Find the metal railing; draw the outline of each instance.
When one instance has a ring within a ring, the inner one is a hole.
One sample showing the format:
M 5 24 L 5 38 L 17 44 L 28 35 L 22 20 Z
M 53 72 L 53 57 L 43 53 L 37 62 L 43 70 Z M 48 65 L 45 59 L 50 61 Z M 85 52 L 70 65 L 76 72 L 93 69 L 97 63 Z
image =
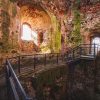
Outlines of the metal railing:
M 66 54 L 54 53 L 50 53 L 48 54 L 41 54 L 27 55 L 22 55 L 11 58 L 9 58 L 9 60 L 11 63 L 14 69 L 20 74 L 24 68 L 29 69 L 35 70 L 39 68 L 45 68 L 43 67 L 47 68 L 48 65 L 57 65 L 62 64 L 66 62 Z
M 26 66 L 31 66 L 32 64 L 32 68 L 34 71 L 37 67 L 37 66 L 41 65 L 42 66 L 47 67 L 48 64 L 54 64 L 58 65 L 60 62 L 66 60 L 64 59 L 65 55 L 66 54 L 53 53 L 49 53 L 51 54 L 43 54 L 27 55 L 23 55 L 10 58 L 9 57 L 6 61 L 6 78 L 7 88 L 9 100 L 33 100 L 33 99 L 28 97 L 21 84 L 17 76 L 19 72 L 19 74 L 23 71 L 20 69 L 24 68 L 25 69 L 28 67 Z M 27 63 L 24 63 L 25 62 Z
M 73 48 L 67 52 L 67 61 L 69 61 L 82 58 L 83 57 L 91 58 L 95 58 L 97 54 L 100 50 L 99 51 L 100 45 L 94 44 L 82 44 L 78 46 L 74 48 Z
M 19 81 L 14 71 L 10 62 L 8 61 L 10 60 L 6 60 L 6 76 L 7 88 L 8 96 L 9 98 L 7 99 L 12 100 L 32 100 L 32 99 L 28 97 L 22 86 Z
M 34 70 L 36 69 L 36 67 L 41 65 L 47 67 L 47 64 L 56 64 L 58 65 L 59 63 L 66 62 L 66 60 L 68 61 L 78 59 L 76 58 L 81 58 L 82 55 L 91 56 L 95 57 L 99 49 L 95 49 L 99 47 L 95 44 L 93 45 L 87 44 L 83 44 L 81 45 L 80 45 L 70 50 L 65 54 L 54 53 L 48 54 L 43 54 L 27 55 L 23 55 L 7 59 L 6 62 L 6 76 L 8 91 L 9 97 L 10 99 L 8 100 L 32 100 L 32 99 L 28 97 L 21 84 L 19 81 L 17 76 L 14 70 L 13 71 L 14 66 L 12 67 L 12 63 L 14 63 L 13 65 L 16 65 L 19 73 L 21 72 L 21 68 L 22 68 L 27 65 L 30 66 L 32 65 Z M 25 62 L 27 63 L 24 63 Z
M 62 54 L 58 53 L 52 53 L 42 54 L 26 55 L 22 55 L 14 57 L 9 59 L 14 69 L 17 69 L 18 74 L 19 73 L 23 72 L 23 69 L 25 72 L 24 68 L 26 68 L 26 70 L 35 70 L 45 67 L 45 68 L 49 65 L 57 65 L 68 62 L 69 61 L 73 61 L 73 60 L 82 58 L 83 56 L 88 58 L 90 57 L 94 59 L 96 56 L 98 51 L 99 51 L 98 47 L 99 49 L 99 45 L 93 44 L 80 44 L 80 45 L 76 47 L 71 49 L 66 53 Z

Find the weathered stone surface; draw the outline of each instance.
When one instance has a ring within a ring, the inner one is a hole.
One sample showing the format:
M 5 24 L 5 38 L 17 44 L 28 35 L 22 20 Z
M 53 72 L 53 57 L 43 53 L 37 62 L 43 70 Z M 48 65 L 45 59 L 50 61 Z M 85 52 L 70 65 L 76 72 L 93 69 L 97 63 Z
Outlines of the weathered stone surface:
M 56 50 L 66 52 L 73 44 L 71 43 L 74 38 L 71 38 L 70 36 L 73 32 L 78 30 L 75 28 L 78 24 L 75 27 L 75 23 L 80 19 L 78 19 L 74 17 L 76 16 L 74 12 L 75 9 L 79 11 L 80 13 L 80 18 L 81 21 L 77 23 L 81 23 L 81 27 L 78 31 L 80 31 L 80 35 L 82 36 L 82 42 L 86 43 L 90 43 L 90 38 L 92 34 L 97 33 L 99 34 L 100 32 L 100 10 L 99 12 L 100 6 L 100 0 L 1 0 L 0 3 L 0 13 L 2 10 L 5 11 L 7 14 L 8 12 L 9 18 L 11 20 L 7 20 L 7 15 L 6 18 L 2 19 L 2 18 L 0 15 L 0 38 L 4 37 L 2 32 L 6 31 L 10 33 L 9 34 L 6 39 L 8 39 L 10 45 L 10 49 L 17 49 L 21 50 L 23 46 L 26 51 L 32 51 L 34 45 L 30 42 L 29 44 L 25 43 L 23 43 L 21 39 L 22 31 L 22 24 L 24 23 L 28 23 L 31 27 L 32 30 L 37 32 L 37 34 L 38 34 L 40 30 L 43 34 L 43 40 L 40 44 L 38 40 L 39 46 L 39 48 L 45 49 L 46 47 L 46 45 L 49 50 L 51 49 L 51 51 L 55 52 Z M 4 26 L 7 25 L 6 28 L 3 28 L 3 31 L 1 30 L 1 26 Z M 4 23 L 2 25 L 2 20 L 6 23 Z M 52 27 L 53 31 L 51 33 L 51 29 Z M 30 50 L 26 50 L 27 47 Z M 11 21 L 8 23 L 6 22 Z M 1 42 L 3 41 L 1 40 L 0 40 Z M 31 46 L 28 45 L 31 44 Z

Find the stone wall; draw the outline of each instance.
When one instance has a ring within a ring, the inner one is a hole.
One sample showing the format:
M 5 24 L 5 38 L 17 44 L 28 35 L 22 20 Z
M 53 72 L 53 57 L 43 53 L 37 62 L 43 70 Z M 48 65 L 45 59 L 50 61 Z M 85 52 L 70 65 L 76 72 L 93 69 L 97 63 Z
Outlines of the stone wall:
M 18 51 L 19 48 L 19 51 L 22 44 L 21 40 L 20 42 L 21 36 L 21 26 L 23 22 L 28 20 L 29 23 L 30 21 L 32 28 L 32 30 L 41 30 L 42 28 L 42 32 L 45 34 L 47 34 L 44 40 L 43 41 L 40 46 L 40 50 L 41 48 L 45 49 L 45 48 L 51 51 L 52 52 L 58 52 L 63 51 L 61 52 L 66 52 L 68 49 L 80 44 L 81 43 L 90 43 L 90 40 L 91 34 L 95 33 L 93 31 L 93 30 L 100 29 L 99 27 L 100 25 L 100 14 L 99 7 L 100 9 L 100 4 L 99 0 L 96 0 L 95 2 L 92 0 L 85 0 L 84 2 L 80 0 L 72 1 L 58 0 L 59 2 L 51 0 L 52 1 L 46 0 L 48 1 L 43 0 L 39 1 L 33 0 L 27 1 L 29 0 L 25 0 L 25 2 L 20 1 L 17 6 L 16 1 L 18 0 L 1 0 L 0 3 L 0 10 L 1 14 L 0 19 L 1 23 L 0 32 L 0 50 L 3 52 L 12 52 L 13 50 Z M 28 8 L 26 12 L 23 12 L 25 6 L 23 6 L 28 4 Z M 33 8 L 32 7 L 32 5 L 36 5 Z M 30 18 L 28 19 L 28 15 Z M 41 25 L 39 24 L 41 21 Z M 45 39 L 46 41 L 45 43 L 44 41 Z M 30 5 L 31 5 L 30 8 L 29 5 Z M 36 18 L 35 19 L 35 20 L 32 19 Z M 100 32 L 99 30 L 98 34 Z M 46 20 L 49 19 L 48 21 Z M 38 7 L 37 5 L 38 3 Z M 18 6 L 19 4 L 19 8 Z M 28 14 L 27 12 L 28 10 Z
M 17 52 L 18 54 L 18 35 L 20 31 L 20 24 L 18 12 L 19 10 L 15 3 L 14 3 L 9 0 L 0 0 L 0 65 L 1 67 L 3 63 L 4 65 L 5 59 L 5 58 L 10 57 L 16 54 Z
M 91 36 L 97 34 L 97 33 L 100 34 L 100 13 L 99 9 L 100 7 L 100 3 L 97 4 L 92 6 L 86 6 L 88 7 L 84 9 L 87 9 L 85 11 L 87 12 L 84 12 L 84 10 L 82 11 L 81 18 L 82 18 L 81 25 L 81 33 L 84 38 L 84 43 L 90 43 L 90 40 Z
M 0 46 L 0 51 L 3 52 L 7 52 L 5 53 L 10 52 L 11 52 L 12 49 L 16 49 L 18 46 L 17 47 L 18 43 L 17 44 L 18 40 L 18 36 L 19 28 L 19 23 L 20 23 L 18 19 L 17 13 L 18 9 L 16 5 L 16 4 L 13 3 L 8 0 L 1 0 L 1 17 L 0 15 L 1 19 L 1 30 L 0 28 L 1 33 L 1 37 L 0 41 L 1 45 Z

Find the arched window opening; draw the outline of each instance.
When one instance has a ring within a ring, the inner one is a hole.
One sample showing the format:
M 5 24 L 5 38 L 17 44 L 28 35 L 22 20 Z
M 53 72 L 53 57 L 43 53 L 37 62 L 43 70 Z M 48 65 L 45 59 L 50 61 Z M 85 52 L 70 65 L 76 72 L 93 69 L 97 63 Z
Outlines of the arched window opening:
M 22 34 L 21 39 L 23 40 L 30 41 L 34 41 L 34 42 L 37 46 L 37 33 L 32 30 L 29 24 L 25 23 L 22 25 Z
M 22 29 L 22 34 L 21 39 L 23 40 L 27 40 L 28 41 L 32 40 L 31 35 L 32 31 L 30 26 L 27 24 L 23 24 Z

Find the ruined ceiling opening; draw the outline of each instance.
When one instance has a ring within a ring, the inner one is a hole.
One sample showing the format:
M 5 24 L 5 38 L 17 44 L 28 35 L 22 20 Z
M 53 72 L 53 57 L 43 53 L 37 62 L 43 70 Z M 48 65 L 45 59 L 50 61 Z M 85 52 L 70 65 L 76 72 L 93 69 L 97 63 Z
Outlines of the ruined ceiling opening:
M 51 20 L 49 16 L 45 10 L 38 4 L 39 5 L 35 4 L 30 3 L 26 4 L 25 4 L 21 6 L 20 7 L 21 21 L 22 24 L 26 22 L 26 23 L 30 24 L 33 30 L 48 30 L 46 29 L 50 28 L 51 22 Z

